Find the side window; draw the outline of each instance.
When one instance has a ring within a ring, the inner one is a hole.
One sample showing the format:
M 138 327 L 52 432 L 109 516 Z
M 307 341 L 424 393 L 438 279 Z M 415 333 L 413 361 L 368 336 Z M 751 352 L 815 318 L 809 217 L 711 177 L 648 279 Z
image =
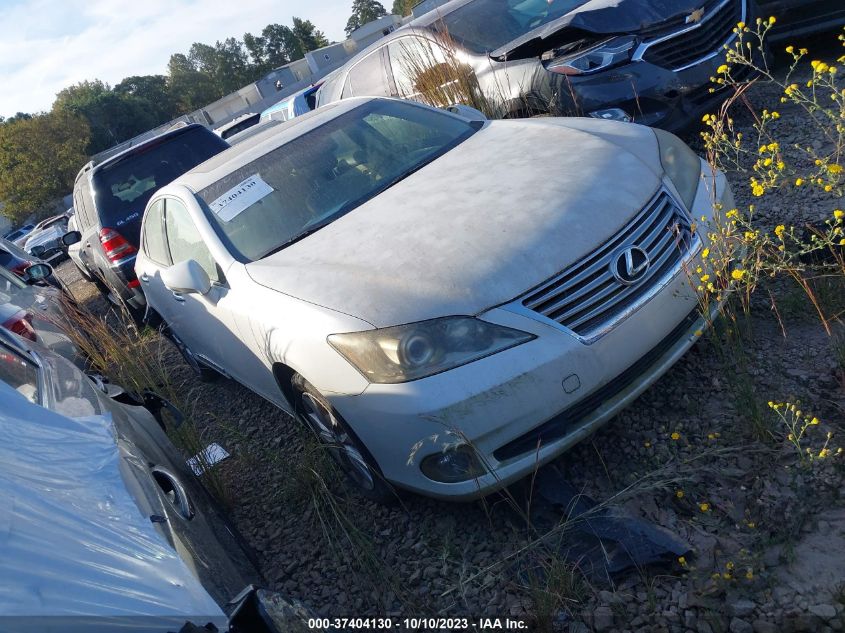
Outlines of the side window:
M 388 53 L 398 95 L 403 98 L 417 100 L 425 93 L 435 91 L 448 84 L 454 75 L 440 46 L 428 40 L 415 37 L 402 37 L 388 43 Z
M 382 49 L 378 49 L 362 60 L 351 69 L 347 80 L 348 86 L 344 88 L 343 97 L 349 97 L 348 88 L 351 88 L 351 96 L 390 96 L 391 92 L 389 87 L 385 70 L 382 60 Z
M 0 379 L 31 402 L 39 403 L 40 396 L 38 386 L 38 371 L 35 365 L 4 346 L 0 346 Z
M 142 248 L 149 259 L 159 264 L 166 266 L 170 264 L 170 259 L 165 240 L 163 223 L 164 217 L 164 200 L 157 200 L 150 208 L 144 218 Z
M 82 230 L 87 227 L 88 224 L 86 214 L 86 210 L 82 199 L 81 192 L 77 189 L 74 194 L 74 202 L 77 230 Z
M 197 261 L 207 273 L 212 282 L 220 282 L 216 263 L 204 243 L 187 210 L 182 203 L 174 199 L 166 199 L 166 233 L 171 259 L 174 264 L 191 259 Z

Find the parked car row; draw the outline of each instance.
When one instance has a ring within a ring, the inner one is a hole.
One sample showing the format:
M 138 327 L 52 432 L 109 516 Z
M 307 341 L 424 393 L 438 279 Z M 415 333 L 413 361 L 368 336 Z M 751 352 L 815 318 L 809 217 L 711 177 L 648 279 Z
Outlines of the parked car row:
M 145 302 L 134 268 L 143 211 L 153 193 L 183 173 L 229 147 L 225 140 L 201 125 L 194 124 L 176 128 L 123 151 L 97 164 L 89 163 L 83 167 L 76 178 L 73 195 L 75 228 L 80 234 L 79 244 L 72 258 L 85 277 L 95 280 L 101 290 L 113 303 L 126 305 L 134 314 L 143 314 Z
M 700 114 L 725 98 L 720 92 L 710 93 L 711 79 L 725 59 L 725 46 L 731 46 L 736 38 L 735 26 L 742 21 L 752 24 L 758 16 L 781 15 L 774 38 L 801 35 L 845 24 L 845 5 L 838 0 L 636 0 L 606 2 L 527 0 L 453 0 L 418 18 L 368 47 L 326 80 L 316 99 L 319 106 L 352 96 L 391 96 L 425 101 L 426 94 L 456 80 L 453 65 L 460 65 L 474 80 L 477 90 L 496 104 L 499 116 L 520 117 L 541 113 L 586 116 L 636 122 L 676 132 L 698 120 Z
M 694 343 L 706 324 L 683 271 L 708 244 L 693 228 L 695 218 L 712 216 L 715 201 L 728 210 L 734 205 L 728 184 L 672 133 L 624 122 L 631 119 L 676 129 L 713 98 L 695 100 L 735 36 L 735 23 L 760 15 L 754 0 L 591 3 L 500 0 L 454 0 L 376 43 L 327 78 L 317 94 L 320 107 L 291 120 L 250 126 L 233 146 L 200 126 L 180 127 L 80 172 L 74 192 L 78 246 L 70 256 L 116 302 L 124 302 L 166 333 L 201 379 L 227 375 L 294 415 L 331 446 L 339 463 L 364 495 L 386 501 L 398 487 L 450 499 L 473 499 L 513 482 L 584 438 L 652 384 Z M 488 120 L 466 105 L 442 111 L 414 102 L 420 91 L 398 61 L 417 46 L 436 53 L 446 32 L 480 85 L 515 85 L 512 116 L 536 95 L 571 94 L 594 117 Z M 803 8 L 834 23 L 843 16 L 839 5 L 814 1 Z M 628 109 L 625 94 L 637 100 L 637 111 Z

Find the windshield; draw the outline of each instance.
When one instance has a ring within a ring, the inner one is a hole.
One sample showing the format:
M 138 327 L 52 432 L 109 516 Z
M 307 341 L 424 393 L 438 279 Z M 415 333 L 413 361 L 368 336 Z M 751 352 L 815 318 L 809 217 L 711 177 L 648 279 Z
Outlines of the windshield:
M 208 206 L 212 223 L 233 254 L 241 260 L 252 261 L 262 258 L 345 214 L 460 143 L 474 133 L 475 128 L 466 122 L 447 114 L 406 102 L 374 100 L 335 118 L 236 170 L 198 193 Z
M 451 38 L 475 53 L 488 53 L 496 50 L 531 31 L 560 18 L 585 3 L 585 0 L 475 0 L 443 16 L 440 20 Z M 440 25 L 434 24 L 435 28 L 440 29 Z
M 115 164 L 107 166 L 95 173 L 93 181 L 100 219 L 104 226 L 119 226 L 125 221 L 141 215 L 147 203 L 156 190 L 168 184 L 184 173 L 229 147 L 227 143 L 205 128 L 197 127 L 164 139 L 124 158 Z

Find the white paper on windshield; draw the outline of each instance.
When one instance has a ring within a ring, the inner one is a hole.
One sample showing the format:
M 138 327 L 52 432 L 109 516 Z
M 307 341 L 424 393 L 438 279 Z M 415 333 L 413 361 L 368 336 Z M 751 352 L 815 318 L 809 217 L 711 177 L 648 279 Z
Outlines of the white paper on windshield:
M 247 178 L 215 200 L 209 205 L 211 210 L 223 221 L 228 222 L 236 217 L 247 208 L 273 192 L 273 188 L 262 179 L 260 175 L 256 174 Z

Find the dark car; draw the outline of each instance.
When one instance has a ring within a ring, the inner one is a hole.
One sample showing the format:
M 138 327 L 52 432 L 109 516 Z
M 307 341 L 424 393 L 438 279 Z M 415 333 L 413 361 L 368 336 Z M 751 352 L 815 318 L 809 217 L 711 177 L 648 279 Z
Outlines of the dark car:
M 845 24 L 845 2 L 841 0 L 756 0 L 762 16 L 776 16 L 778 20 L 772 32 L 771 40 L 776 41 L 802 36 L 839 27 Z
M 134 272 L 134 262 L 139 242 L 141 220 L 145 206 L 155 192 L 182 174 L 229 147 L 228 143 L 201 125 L 194 124 L 173 129 L 113 156 L 98 164 L 88 163 L 77 176 L 74 188 L 75 223 L 80 235 L 79 257 L 85 269 L 96 281 L 100 289 L 113 303 L 124 305 L 134 313 L 141 314 L 146 303 Z
M 433 90 L 448 94 L 455 75 L 437 69 L 462 64 L 480 92 L 497 104 L 494 115 L 512 117 L 545 113 L 627 120 L 677 131 L 697 120 L 701 113 L 723 99 L 723 95 L 710 92 L 711 78 L 725 59 L 723 47 L 735 41 L 734 28 L 739 21 L 753 22 L 759 14 L 753 0 L 555 0 L 453 0 L 422 16 L 369 47 L 327 79 L 317 98 L 319 106 L 350 96 L 395 96 L 426 101 Z M 833 4 L 841 14 L 842 1 L 811 3 L 821 11 L 834 12 Z M 786 5 L 782 0 L 769 5 Z

